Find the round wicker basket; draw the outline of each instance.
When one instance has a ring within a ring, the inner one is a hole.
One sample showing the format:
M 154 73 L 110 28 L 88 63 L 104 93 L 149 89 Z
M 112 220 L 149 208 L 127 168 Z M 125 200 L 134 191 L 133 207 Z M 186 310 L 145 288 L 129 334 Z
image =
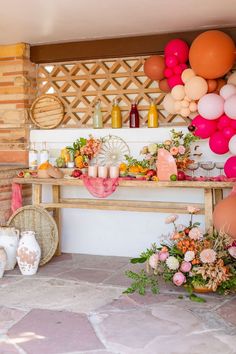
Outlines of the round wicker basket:
M 16 210 L 16 212 L 12 215 L 8 221 L 7 225 L 15 228 L 20 230 L 20 232 L 30 230 L 34 231 L 36 234 L 36 238 L 38 242 L 41 249 L 41 255 L 40 266 L 41 266 L 49 262 L 54 255 L 57 248 L 58 242 L 58 231 L 56 223 L 52 216 L 44 209 L 38 206 L 28 205 L 30 206 L 25 206 Z

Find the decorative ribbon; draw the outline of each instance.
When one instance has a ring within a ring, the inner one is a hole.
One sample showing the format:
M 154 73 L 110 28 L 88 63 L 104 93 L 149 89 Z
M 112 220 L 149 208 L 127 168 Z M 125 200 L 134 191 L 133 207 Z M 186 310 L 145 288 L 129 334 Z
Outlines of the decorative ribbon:
M 19 208 L 22 207 L 22 185 L 15 183 L 13 183 L 12 186 L 12 192 L 11 209 L 13 213 Z

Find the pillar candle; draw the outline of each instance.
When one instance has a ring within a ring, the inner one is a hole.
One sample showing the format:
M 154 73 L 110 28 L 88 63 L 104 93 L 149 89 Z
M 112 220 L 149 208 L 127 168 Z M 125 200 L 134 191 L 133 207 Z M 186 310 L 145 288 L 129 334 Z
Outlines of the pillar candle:
M 92 166 L 88 166 L 88 176 L 91 177 L 96 178 L 98 173 L 98 166 L 96 165 L 90 165 Z
M 107 178 L 108 176 L 108 167 L 106 166 L 98 166 L 98 177 L 103 178 Z
M 118 178 L 119 176 L 119 167 L 117 166 L 110 166 L 109 173 L 110 178 Z

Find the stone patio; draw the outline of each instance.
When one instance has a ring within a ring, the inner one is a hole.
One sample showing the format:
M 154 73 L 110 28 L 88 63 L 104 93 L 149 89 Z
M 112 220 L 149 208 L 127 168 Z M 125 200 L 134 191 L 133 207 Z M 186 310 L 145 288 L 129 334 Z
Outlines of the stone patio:
M 131 268 L 128 259 L 123 257 L 109 257 L 65 254 L 54 259 L 47 265 L 39 269 L 37 275 L 29 277 L 21 276 L 17 268 L 10 272 L 6 272 L 4 278 L 0 280 L 0 354 L 96 354 L 236 354 L 236 296 L 222 297 L 215 295 L 204 296 L 207 302 L 203 303 L 191 302 L 184 293 L 175 287 L 163 285 L 158 296 L 148 295 L 143 297 L 136 294 L 128 296 L 121 293 L 129 285 L 129 281 L 124 274 L 125 270 Z

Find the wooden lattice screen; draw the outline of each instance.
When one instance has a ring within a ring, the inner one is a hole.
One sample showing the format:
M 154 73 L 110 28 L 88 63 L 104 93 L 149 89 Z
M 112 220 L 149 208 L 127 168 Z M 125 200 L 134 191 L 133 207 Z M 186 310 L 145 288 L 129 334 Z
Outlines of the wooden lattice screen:
M 131 101 L 136 100 L 140 114 L 142 127 L 147 124 L 147 113 L 151 99 L 155 99 L 159 112 L 159 119 L 160 125 L 185 125 L 189 122 L 187 118 L 178 117 L 169 114 L 163 110 L 162 104 L 165 94 L 158 88 L 158 84 L 146 77 L 143 71 L 143 64 L 146 57 L 111 59 L 49 64 L 39 64 L 37 69 L 38 95 L 49 93 L 57 94 L 63 102 L 65 109 L 65 116 L 61 127 L 76 128 L 84 128 L 92 126 L 92 118 L 95 104 L 100 98 L 105 128 L 111 126 L 111 111 L 114 98 L 117 98 L 122 112 L 123 122 L 123 126 L 127 126 L 128 124 Z

